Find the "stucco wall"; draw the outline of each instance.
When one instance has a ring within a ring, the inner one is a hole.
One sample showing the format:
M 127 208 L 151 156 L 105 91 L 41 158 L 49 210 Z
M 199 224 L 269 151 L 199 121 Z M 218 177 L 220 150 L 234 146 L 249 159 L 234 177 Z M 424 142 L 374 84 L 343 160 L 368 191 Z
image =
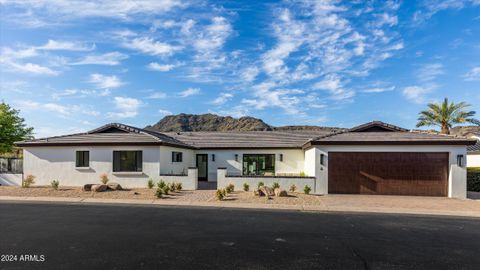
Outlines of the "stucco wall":
M 480 167 L 480 153 L 475 153 L 477 154 L 467 154 L 467 158 L 466 161 L 467 167 Z
M 332 146 L 316 146 L 315 149 L 316 160 L 318 161 L 321 153 L 327 156 L 325 166 L 321 166 L 317 161 L 316 171 L 317 175 L 317 187 L 321 188 L 323 186 L 324 190 L 321 194 L 328 194 L 328 153 L 331 152 L 449 152 L 449 184 L 448 196 L 458 198 L 466 198 L 466 168 L 457 166 L 457 155 L 466 155 L 466 146 L 373 146 L 369 145 L 363 146 L 349 146 L 336 145 Z
M 293 173 L 298 174 L 304 170 L 304 152 L 300 149 L 241 149 L 235 150 L 199 150 L 194 154 L 208 154 L 208 181 L 217 181 L 217 169 L 223 167 L 227 168 L 227 174 L 232 175 L 242 175 L 242 162 L 243 154 L 275 154 L 275 173 Z M 279 155 L 283 153 L 283 161 L 279 161 Z M 212 154 L 215 154 L 215 161 L 212 161 Z M 238 154 L 238 161 L 235 161 L 235 154 Z
M 190 149 L 185 149 L 166 146 L 160 146 L 160 174 L 186 174 L 189 167 L 195 167 L 195 160 L 194 151 Z M 172 152 L 182 152 L 182 162 L 172 162 Z
M 0 174 L 0 185 L 9 186 L 21 186 L 22 184 L 22 174 Z

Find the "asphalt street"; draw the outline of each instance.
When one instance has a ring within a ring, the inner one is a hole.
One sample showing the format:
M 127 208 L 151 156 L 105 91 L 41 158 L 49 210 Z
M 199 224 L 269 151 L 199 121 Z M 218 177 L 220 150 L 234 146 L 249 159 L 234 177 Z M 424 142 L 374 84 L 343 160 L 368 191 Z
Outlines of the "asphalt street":
M 468 218 L 345 213 L 323 213 L 287 211 L 146 206 L 27 203 L 1 202 L 0 207 L 0 269 L 480 269 L 480 219 Z

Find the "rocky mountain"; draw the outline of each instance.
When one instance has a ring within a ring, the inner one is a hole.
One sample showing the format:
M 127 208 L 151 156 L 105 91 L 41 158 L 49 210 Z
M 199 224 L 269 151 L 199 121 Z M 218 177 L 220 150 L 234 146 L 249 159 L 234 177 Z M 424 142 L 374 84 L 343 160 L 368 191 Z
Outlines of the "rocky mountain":
M 286 126 L 274 127 L 257 118 L 245 116 L 247 117 L 234 118 L 229 116 L 221 116 L 213 114 L 203 114 L 199 115 L 182 113 L 182 114 L 166 116 L 154 125 L 148 126 L 145 128 L 163 132 L 175 132 L 198 131 L 274 131 L 281 131 L 304 130 L 312 131 L 327 130 L 342 130 L 337 128 L 314 126 Z
M 458 127 L 454 127 L 451 129 L 451 133 L 452 135 L 465 136 L 469 134 L 469 133 L 473 133 L 480 134 L 480 126 L 456 126 Z

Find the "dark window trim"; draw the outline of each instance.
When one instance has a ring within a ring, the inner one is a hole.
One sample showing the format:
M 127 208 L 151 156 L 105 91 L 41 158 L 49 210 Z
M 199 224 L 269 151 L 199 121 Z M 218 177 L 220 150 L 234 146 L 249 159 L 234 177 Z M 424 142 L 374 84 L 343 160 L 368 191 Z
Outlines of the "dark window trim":
M 172 151 L 172 157 L 171 161 L 174 162 L 183 162 L 183 152 Z
M 140 150 L 116 150 L 114 151 L 113 152 L 113 158 L 112 162 L 113 172 L 142 172 L 143 170 L 143 152 Z M 117 163 L 116 164 L 115 159 L 117 155 L 120 159 L 121 156 L 120 156 L 122 152 L 134 152 L 135 154 L 135 166 L 134 170 L 126 170 L 121 168 L 121 163 Z
M 273 167 L 271 171 L 274 175 L 275 174 L 276 160 L 276 154 L 243 154 L 242 157 L 242 175 L 245 176 L 249 176 L 245 174 L 245 156 L 258 156 L 256 157 L 263 156 L 271 156 L 271 158 L 273 163 Z M 258 167 L 255 176 L 262 176 L 258 174 Z
M 75 167 L 80 168 L 88 168 L 89 166 L 89 151 L 85 150 L 77 150 L 75 156 Z

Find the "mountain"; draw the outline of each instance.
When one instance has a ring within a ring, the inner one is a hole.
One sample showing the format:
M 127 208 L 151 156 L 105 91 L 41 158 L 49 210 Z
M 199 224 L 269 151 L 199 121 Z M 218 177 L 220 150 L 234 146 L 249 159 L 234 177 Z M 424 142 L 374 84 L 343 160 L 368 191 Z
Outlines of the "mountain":
M 337 128 L 314 126 L 295 126 L 293 125 L 276 127 L 272 126 L 257 118 L 245 116 L 247 117 L 234 118 L 229 116 L 221 116 L 213 114 L 204 114 L 198 115 L 181 113 L 183 114 L 165 116 L 165 117 L 155 124 L 148 126 L 145 128 L 162 132 L 175 132 L 198 131 L 274 131 L 281 131 L 304 130 L 312 131 L 331 130 L 341 130 L 343 129 Z
M 456 126 L 458 127 L 453 127 L 450 131 L 452 135 L 464 136 L 470 134 L 468 133 L 473 133 L 480 134 L 480 126 Z

